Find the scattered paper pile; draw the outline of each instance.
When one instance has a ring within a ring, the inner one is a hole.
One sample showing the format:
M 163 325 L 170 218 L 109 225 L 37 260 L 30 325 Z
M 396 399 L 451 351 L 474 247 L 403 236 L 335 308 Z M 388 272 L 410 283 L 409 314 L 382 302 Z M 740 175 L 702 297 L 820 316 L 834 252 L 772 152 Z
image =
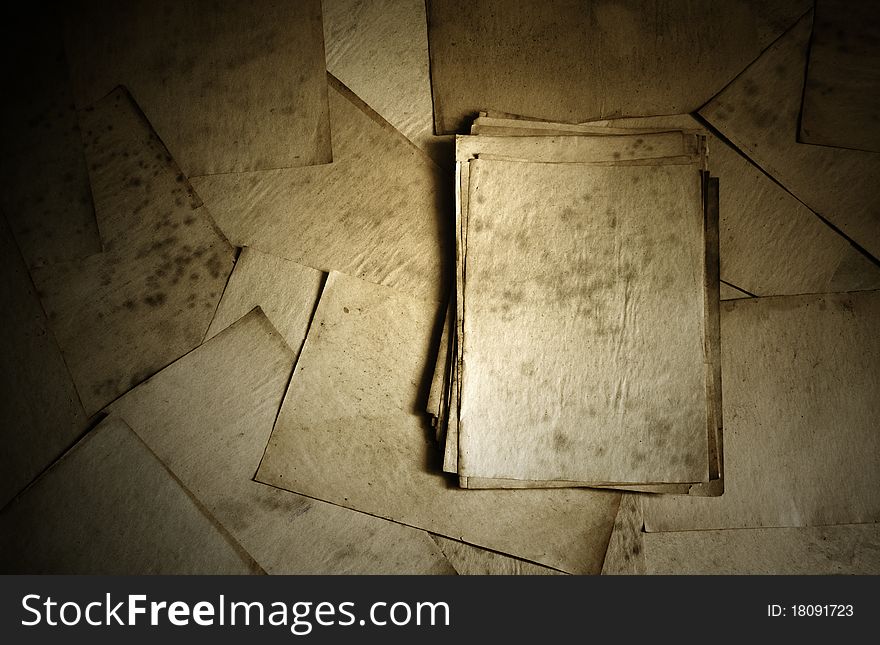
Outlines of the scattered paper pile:
M 880 571 L 880 371 L 880 286 L 876 106 L 876 73 L 856 62 L 876 59 L 873 15 L 835 0 L 818 2 L 815 25 L 804 0 L 722 4 L 674 0 L 655 13 L 634 2 L 493 2 L 398 0 L 233 4 L 132 1 L 123 7 L 83 0 L 63 19 L 16 23 L 15 56 L 32 60 L 32 73 L 15 69 L 12 95 L 3 101 L 0 290 L 0 384 L 6 396 L 0 414 L 0 570 L 25 573 L 759 573 Z

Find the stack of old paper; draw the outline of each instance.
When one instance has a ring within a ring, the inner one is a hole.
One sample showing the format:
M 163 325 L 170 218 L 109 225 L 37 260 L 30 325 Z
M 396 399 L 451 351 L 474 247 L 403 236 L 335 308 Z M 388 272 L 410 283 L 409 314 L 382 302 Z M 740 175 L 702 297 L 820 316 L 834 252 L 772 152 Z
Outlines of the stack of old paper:
M 495 117 L 484 113 L 474 124 L 471 136 L 457 137 L 457 287 L 442 340 L 428 405 L 445 446 L 444 471 L 458 474 L 464 488 L 598 487 L 643 491 L 718 495 L 722 488 L 717 233 L 718 181 L 709 178 L 706 136 L 698 130 L 629 129 L 595 125 L 578 126 Z

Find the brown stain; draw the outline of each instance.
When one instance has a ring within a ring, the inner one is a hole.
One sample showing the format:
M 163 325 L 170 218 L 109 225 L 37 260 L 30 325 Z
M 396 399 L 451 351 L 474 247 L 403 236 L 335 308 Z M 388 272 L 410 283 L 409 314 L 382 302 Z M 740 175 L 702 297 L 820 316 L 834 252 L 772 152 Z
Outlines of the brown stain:
M 143 298 L 143 302 L 151 307 L 156 308 L 161 306 L 165 303 L 167 299 L 167 295 L 163 292 L 159 291 L 148 295 Z
M 750 111 L 750 117 L 754 125 L 759 128 L 768 128 L 774 125 L 779 120 L 779 115 L 778 111 L 768 108 L 753 107 Z
M 511 303 L 517 304 L 523 302 L 525 297 L 523 292 L 521 289 L 511 288 L 507 288 L 502 291 L 502 297 L 506 302 Z
M 217 279 L 223 275 L 224 271 L 224 263 L 219 253 L 215 251 L 204 264 L 204 266 L 207 270 L 212 278 Z
M 563 453 L 570 452 L 573 447 L 573 440 L 566 434 L 559 430 L 556 430 L 553 434 L 552 442 L 554 450 L 559 453 Z

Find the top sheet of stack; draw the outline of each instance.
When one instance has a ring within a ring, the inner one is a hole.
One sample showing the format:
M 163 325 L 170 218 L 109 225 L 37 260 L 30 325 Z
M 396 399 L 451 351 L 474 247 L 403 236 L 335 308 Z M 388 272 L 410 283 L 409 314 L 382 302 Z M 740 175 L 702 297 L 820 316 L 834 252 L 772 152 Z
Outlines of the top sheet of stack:
M 481 136 L 459 137 L 458 270 L 454 357 L 448 371 L 448 436 L 454 454 L 452 471 L 469 487 L 503 487 L 589 485 L 681 492 L 719 477 L 720 388 L 717 382 L 717 219 L 708 227 L 705 137 L 699 133 L 680 131 L 657 132 L 581 127 L 566 137 L 564 125 L 484 118 L 474 126 Z

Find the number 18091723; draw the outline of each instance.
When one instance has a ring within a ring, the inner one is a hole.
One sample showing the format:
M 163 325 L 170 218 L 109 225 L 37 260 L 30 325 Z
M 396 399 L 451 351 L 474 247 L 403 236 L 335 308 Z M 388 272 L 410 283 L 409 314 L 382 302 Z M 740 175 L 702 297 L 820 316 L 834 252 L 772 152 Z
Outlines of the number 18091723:
M 777 604 L 769 604 L 767 607 L 767 616 L 772 617 L 850 617 L 854 615 L 854 607 L 850 604 L 795 604 L 788 606 L 784 606 Z

